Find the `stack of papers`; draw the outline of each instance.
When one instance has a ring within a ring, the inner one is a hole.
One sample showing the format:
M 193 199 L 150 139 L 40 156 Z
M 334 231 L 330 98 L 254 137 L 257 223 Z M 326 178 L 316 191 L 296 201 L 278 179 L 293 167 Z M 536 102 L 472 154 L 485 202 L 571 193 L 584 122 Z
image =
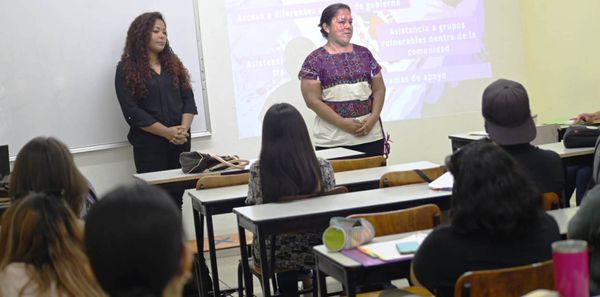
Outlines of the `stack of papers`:
M 467 133 L 469 134 L 467 135 L 478 136 L 483 136 L 487 137 L 489 135 L 485 132 L 487 131 L 472 131 Z
M 451 173 L 447 172 L 435 180 L 430 183 L 429 184 L 429 188 L 436 190 L 451 191 L 453 186 L 453 177 Z
M 371 257 L 380 259 L 384 261 L 392 261 L 396 260 L 412 258 L 414 254 L 400 254 L 396 247 L 396 243 L 407 242 L 416 242 L 420 245 L 427 235 L 428 235 L 429 231 L 424 231 L 403 238 L 398 240 L 387 241 L 383 242 L 372 243 L 364 245 L 358 247 L 358 250 Z

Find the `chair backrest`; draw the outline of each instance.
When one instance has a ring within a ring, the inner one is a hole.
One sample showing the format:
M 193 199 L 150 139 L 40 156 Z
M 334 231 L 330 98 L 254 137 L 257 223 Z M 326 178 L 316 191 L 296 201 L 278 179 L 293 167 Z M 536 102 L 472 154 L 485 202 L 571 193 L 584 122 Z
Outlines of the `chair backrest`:
M 355 214 L 348 217 L 353 218 L 363 218 L 369 221 L 373 226 L 375 230 L 375 236 L 379 236 L 416 231 L 421 230 L 431 229 L 441 223 L 441 210 L 436 204 L 426 204 L 421 206 L 393 211 L 375 213 L 359 214 Z
M 542 196 L 543 200 L 543 207 L 545 211 L 549 210 L 558 209 L 559 207 L 560 200 L 558 194 L 557 194 L 553 192 L 546 192 L 545 194 L 544 192 Z
M 425 169 L 417 169 L 413 170 L 401 171 L 388 172 L 383 175 L 380 179 L 380 188 L 389 187 L 428 182 L 435 180 L 446 172 L 446 168 L 443 166 Z
M 344 186 L 337 186 L 332 189 L 331 190 L 320 193 L 315 193 L 304 195 L 286 196 L 282 197 L 277 201 L 280 202 L 288 202 L 305 199 L 323 196 L 337 194 L 346 193 L 348 192 L 348 188 Z
M 353 170 L 369 168 L 386 166 L 387 162 L 383 156 L 374 156 L 370 157 L 358 158 L 352 159 L 348 159 L 330 160 L 334 172 L 339 172 Z
M 232 186 L 237 185 L 248 184 L 249 182 L 250 175 L 247 171 L 246 173 L 225 175 L 206 175 L 199 178 L 196 185 L 196 190 L 221 187 Z
M 499 269 L 466 272 L 456 281 L 454 297 L 479 296 L 503 296 L 508 297 L 517 296 L 521 296 L 536 289 L 548 289 L 552 290 L 555 288 L 554 281 L 552 260 L 548 261 L 514 267 Z

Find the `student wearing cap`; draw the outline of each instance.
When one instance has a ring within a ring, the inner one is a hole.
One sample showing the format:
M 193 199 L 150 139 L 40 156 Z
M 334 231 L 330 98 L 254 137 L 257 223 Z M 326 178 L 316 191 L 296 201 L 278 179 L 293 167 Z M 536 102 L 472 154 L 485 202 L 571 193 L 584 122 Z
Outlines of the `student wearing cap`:
M 499 79 L 492 83 L 484 90 L 482 98 L 482 113 L 485 120 L 485 129 L 491 139 L 517 160 L 534 182 L 541 193 L 553 192 L 564 198 L 565 180 L 563 166 L 560 157 L 555 152 L 537 148 L 529 143 L 536 137 L 537 131 L 531 113 L 527 91 L 520 83 L 505 79 Z

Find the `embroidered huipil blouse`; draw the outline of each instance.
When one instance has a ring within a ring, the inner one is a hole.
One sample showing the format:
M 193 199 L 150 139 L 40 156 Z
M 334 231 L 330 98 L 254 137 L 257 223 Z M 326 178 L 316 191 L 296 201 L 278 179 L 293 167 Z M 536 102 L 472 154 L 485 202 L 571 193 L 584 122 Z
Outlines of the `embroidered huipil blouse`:
M 371 85 L 372 77 L 380 73 L 381 67 L 367 48 L 353 44 L 353 52 L 329 54 L 324 47 L 319 48 L 312 52 L 305 60 L 299 73 L 299 79 L 319 80 L 322 88 L 322 101 L 344 118 L 354 118 L 362 121 L 371 114 L 372 100 L 372 92 Z M 357 137 L 316 116 L 313 134 L 314 143 L 318 146 L 330 147 L 361 144 L 379 140 L 383 137 L 381 126 L 376 124 L 366 136 Z

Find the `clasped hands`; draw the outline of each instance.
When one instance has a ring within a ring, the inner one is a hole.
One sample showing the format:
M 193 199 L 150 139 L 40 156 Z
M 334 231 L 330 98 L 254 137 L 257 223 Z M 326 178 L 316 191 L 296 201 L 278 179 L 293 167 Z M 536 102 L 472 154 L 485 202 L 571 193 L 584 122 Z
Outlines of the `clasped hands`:
M 169 131 L 167 139 L 169 140 L 169 142 L 174 144 L 179 145 L 183 144 L 187 142 L 189 137 L 188 128 L 185 127 L 180 125 L 181 126 L 173 126 L 168 128 Z
M 357 118 L 343 118 L 343 125 L 341 128 L 345 131 L 358 137 L 366 136 L 370 132 L 374 125 L 377 121 L 377 119 L 370 116 L 361 121 Z

